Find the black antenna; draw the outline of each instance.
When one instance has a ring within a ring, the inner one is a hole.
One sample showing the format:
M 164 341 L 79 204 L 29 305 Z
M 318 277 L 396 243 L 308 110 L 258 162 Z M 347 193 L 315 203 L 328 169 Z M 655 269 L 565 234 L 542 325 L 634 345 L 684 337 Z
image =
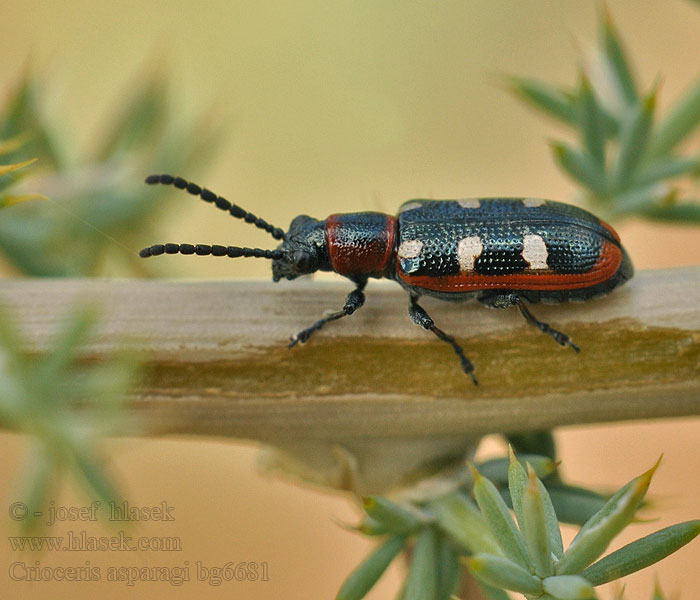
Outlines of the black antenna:
M 218 208 L 228 212 L 235 218 L 241 219 L 248 223 L 252 223 L 257 227 L 266 231 L 276 240 L 282 240 L 284 236 L 284 231 L 270 224 L 213 192 L 194 183 L 189 182 L 181 177 L 176 177 L 166 174 L 159 175 L 150 175 L 145 179 L 145 183 L 151 185 L 159 184 L 168 185 L 172 185 L 178 189 L 182 189 L 193 195 L 198 196 L 206 202 L 212 203 Z
M 181 254 L 190 255 L 195 254 L 201 256 L 211 255 L 216 256 L 222 256 L 231 258 L 246 257 L 251 257 L 271 259 L 278 259 L 282 257 L 282 252 L 278 250 L 270 250 L 255 248 L 215 245 L 199 244 L 195 245 L 191 244 L 181 244 L 167 243 L 165 244 L 157 244 L 143 249 L 139 252 L 139 256 L 143 258 L 165 254 Z

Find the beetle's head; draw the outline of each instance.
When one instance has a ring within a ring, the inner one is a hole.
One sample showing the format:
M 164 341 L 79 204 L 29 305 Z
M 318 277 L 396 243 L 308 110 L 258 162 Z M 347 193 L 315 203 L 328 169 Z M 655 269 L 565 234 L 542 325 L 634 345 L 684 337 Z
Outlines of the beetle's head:
M 143 258 L 164 254 L 188 254 L 222 256 L 231 258 L 248 257 L 272 259 L 273 280 L 292 279 L 321 270 L 331 270 L 327 250 L 323 222 L 304 215 L 296 217 L 292 222 L 287 233 L 240 207 L 206 189 L 180 178 L 167 175 L 151 175 L 146 180 L 146 184 L 160 184 L 171 185 L 197 196 L 233 216 L 264 230 L 276 240 L 283 240 L 275 250 L 231 246 L 200 244 L 158 244 L 142 249 L 139 254 Z
M 277 282 L 284 278 L 291 280 L 303 275 L 311 274 L 319 270 L 330 270 L 324 230 L 324 223 L 305 215 L 301 215 L 293 219 L 283 241 L 275 251 L 280 253 L 279 257 L 273 259 L 272 265 L 273 281 Z

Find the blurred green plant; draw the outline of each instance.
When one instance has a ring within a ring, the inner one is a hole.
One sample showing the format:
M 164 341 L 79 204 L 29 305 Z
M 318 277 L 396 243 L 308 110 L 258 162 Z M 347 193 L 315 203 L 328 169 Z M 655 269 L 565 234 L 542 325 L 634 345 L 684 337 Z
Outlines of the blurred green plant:
M 337 595 L 337 600 L 361 600 L 402 550 L 411 549 L 408 574 L 399 597 L 403 600 L 449 600 L 459 587 L 462 565 L 466 565 L 489 600 L 508 600 L 507 590 L 522 593 L 527 599 L 564 600 L 595 598 L 594 587 L 616 580 L 657 562 L 689 542 L 700 533 L 700 520 L 677 524 L 655 532 L 600 558 L 613 538 L 632 521 L 647 491 L 656 466 L 625 485 L 604 502 L 585 522 L 568 548 L 564 551 L 555 504 L 540 477 L 550 475 L 555 466 L 547 457 L 527 457 L 525 467 L 511 449 L 510 458 L 482 464 L 479 468 L 470 466 L 473 484 L 471 495 L 460 489 L 420 504 L 395 502 L 381 497 L 369 497 L 364 500 L 365 518 L 357 528 L 361 533 L 386 538 L 347 578 Z M 498 488 L 483 472 L 507 479 L 514 519 Z
M 587 68 L 582 67 L 578 85 L 575 89 L 568 89 L 521 77 L 511 77 L 508 81 L 509 88 L 525 102 L 573 129 L 579 138 L 578 147 L 559 140 L 551 143 L 555 161 L 561 169 L 584 189 L 584 199 L 598 213 L 609 219 L 632 215 L 657 220 L 680 222 L 700 222 L 700 202 L 680 199 L 684 180 L 697 179 L 700 174 L 700 152 L 682 154 L 682 146 L 700 126 L 700 77 L 675 104 L 666 116 L 654 122 L 654 111 L 660 86 L 656 82 L 648 93 L 641 93 L 619 36 L 607 11 L 602 10 L 598 50 L 595 61 Z
M 28 157 L 36 157 L 38 161 L 30 176 L 21 181 L 12 181 L 15 200 L 39 195 L 49 198 L 49 202 L 26 202 L 4 211 L 0 220 L 0 250 L 7 261 L 23 274 L 37 276 L 77 276 L 101 274 L 116 264 L 119 273 L 143 274 L 148 266 L 138 260 L 137 250 L 157 219 L 153 218 L 163 205 L 164 191 L 144 188 L 143 176 L 155 170 L 190 171 L 209 161 L 222 135 L 221 127 L 206 115 L 187 125 L 174 128 L 167 123 L 182 123 L 182 119 L 168 119 L 168 96 L 163 78 L 157 74 L 143 80 L 117 114 L 110 119 L 104 133 L 89 151 L 78 152 L 71 139 L 56 132 L 64 130 L 61 124 L 44 116 L 44 87 L 36 75 L 28 71 L 0 109 L 0 148 L 3 152 L 3 162 L 24 165 Z M 0 171 L 0 186 L 4 182 Z
M 105 470 L 97 447 L 99 437 L 118 433 L 122 424 L 121 409 L 125 393 L 136 374 L 134 361 L 121 355 L 111 360 L 92 364 L 81 359 L 80 354 L 94 327 L 96 319 L 96 311 L 85 309 L 76 311 L 68 317 L 63 328 L 57 333 L 50 349 L 40 355 L 29 354 L 11 318 L 4 309 L 0 309 L 0 426 L 29 435 L 33 438 L 29 461 L 23 472 L 24 483 L 18 492 L 27 508 L 27 518 L 21 522 L 23 529 L 33 529 L 40 526 L 40 520 L 33 517 L 46 503 L 61 473 L 72 472 L 91 495 L 105 502 L 118 501 L 121 497 Z
M 37 159 L 35 158 L 12 164 L 3 164 L 7 154 L 12 153 L 23 145 L 26 141 L 26 135 L 21 134 L 12 138 L 4 140 L 0 140 L 0 208 L 4 208 L 30 200 L 37 199 L 47 199 L 39 194 L 30 193 L 18 194 L 12 193 L 12 187 L 18 180 L 19 175 L 18 171 L 26 167 L 35 163 Z

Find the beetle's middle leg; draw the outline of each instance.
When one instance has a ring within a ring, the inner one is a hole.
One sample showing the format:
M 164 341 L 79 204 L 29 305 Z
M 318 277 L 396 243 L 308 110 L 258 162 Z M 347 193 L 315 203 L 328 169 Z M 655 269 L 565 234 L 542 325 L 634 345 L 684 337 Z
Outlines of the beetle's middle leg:
M 553 338 L 559 345 L 564 346 L 569 345 L 576 353 L 580 352 L 580 349 L 570 340 L 569 336 L 553 328 L 548 324 L 540 321 L 534 317 L 527 307 L 522 297 L 515 293 L 501 294 L 494 296 L 484 296 L 478 300 L 488 306 L 495 308 L 505 308 L 515 305 L 528 323 L 536 327 L 542 332 Z
M 291 338 L 288 345 L 289 349 L 298 343 L 305 343 L 313 333 L 323 328 L 327 323 L 352 314 L 364 305 L 365 299 L 364 289 L 367 283 L 367 279 L 356 281 L 356 288 L 347 295 L 342 310 L 331 313 L 315 322 L 309 327 L 301 331 Z
M 475 385 L 479 385 L 473 373 L 474 369 L 473 365 L 465 355 L 462 348 L 458 345 L 454 338 L 435 326 L 434 322 L 424 309 L 417 303 L 418 297 L 411 294 L 408 309 L 410 318 L 415 324 L 433 332 L 439 339 L 449 344 L 459 359 L 461 367 L 465 374 L 469 375 Z

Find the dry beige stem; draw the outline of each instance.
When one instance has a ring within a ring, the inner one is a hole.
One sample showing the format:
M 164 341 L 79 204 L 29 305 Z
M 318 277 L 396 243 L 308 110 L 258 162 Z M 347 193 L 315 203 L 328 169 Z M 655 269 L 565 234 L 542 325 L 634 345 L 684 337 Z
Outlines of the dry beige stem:
M 369 283 L 367 305 L 356 314 L 329 325 L 307 344 L 287 350 L 288 338 L 321 316 L 325 310 L 340 308 L 352 284 L 300 282 L 205 282 L 66 280 L 17 280 L 0 282 L 0 302 L 10 308 L 35 352 L 47 347 L 62 318 L 76 303 L 94 302 L 102 307 L 102 320 L 85 356 L 99 360 L 121 345 L 137 352 L 147 361 L 147 374 L 130 399 L 133 429 L 125 433 L 145 435 L 183 434 L 233 437 L 263 442 L 286 452 L 275 463 L 320 483 L 362 491 L 384 490 L 429 462 L 462 455 L 484 433 L 525 431 L 575 424 L 700 414 L 700 267 L 640 272 L 632 281 L 602 300 L 556 306 L 534 305 L 533 314 L 570 335 L 582 351 L 578 355 L 527 325 L 515 309 L 502 311 L 425 299 L 423 303 L 439 327 L 457 337 L 475 366 L 480 385 L 476 388 L 462 372 L 450 347 L 408 321 L 406 295 L 397 285 Z

